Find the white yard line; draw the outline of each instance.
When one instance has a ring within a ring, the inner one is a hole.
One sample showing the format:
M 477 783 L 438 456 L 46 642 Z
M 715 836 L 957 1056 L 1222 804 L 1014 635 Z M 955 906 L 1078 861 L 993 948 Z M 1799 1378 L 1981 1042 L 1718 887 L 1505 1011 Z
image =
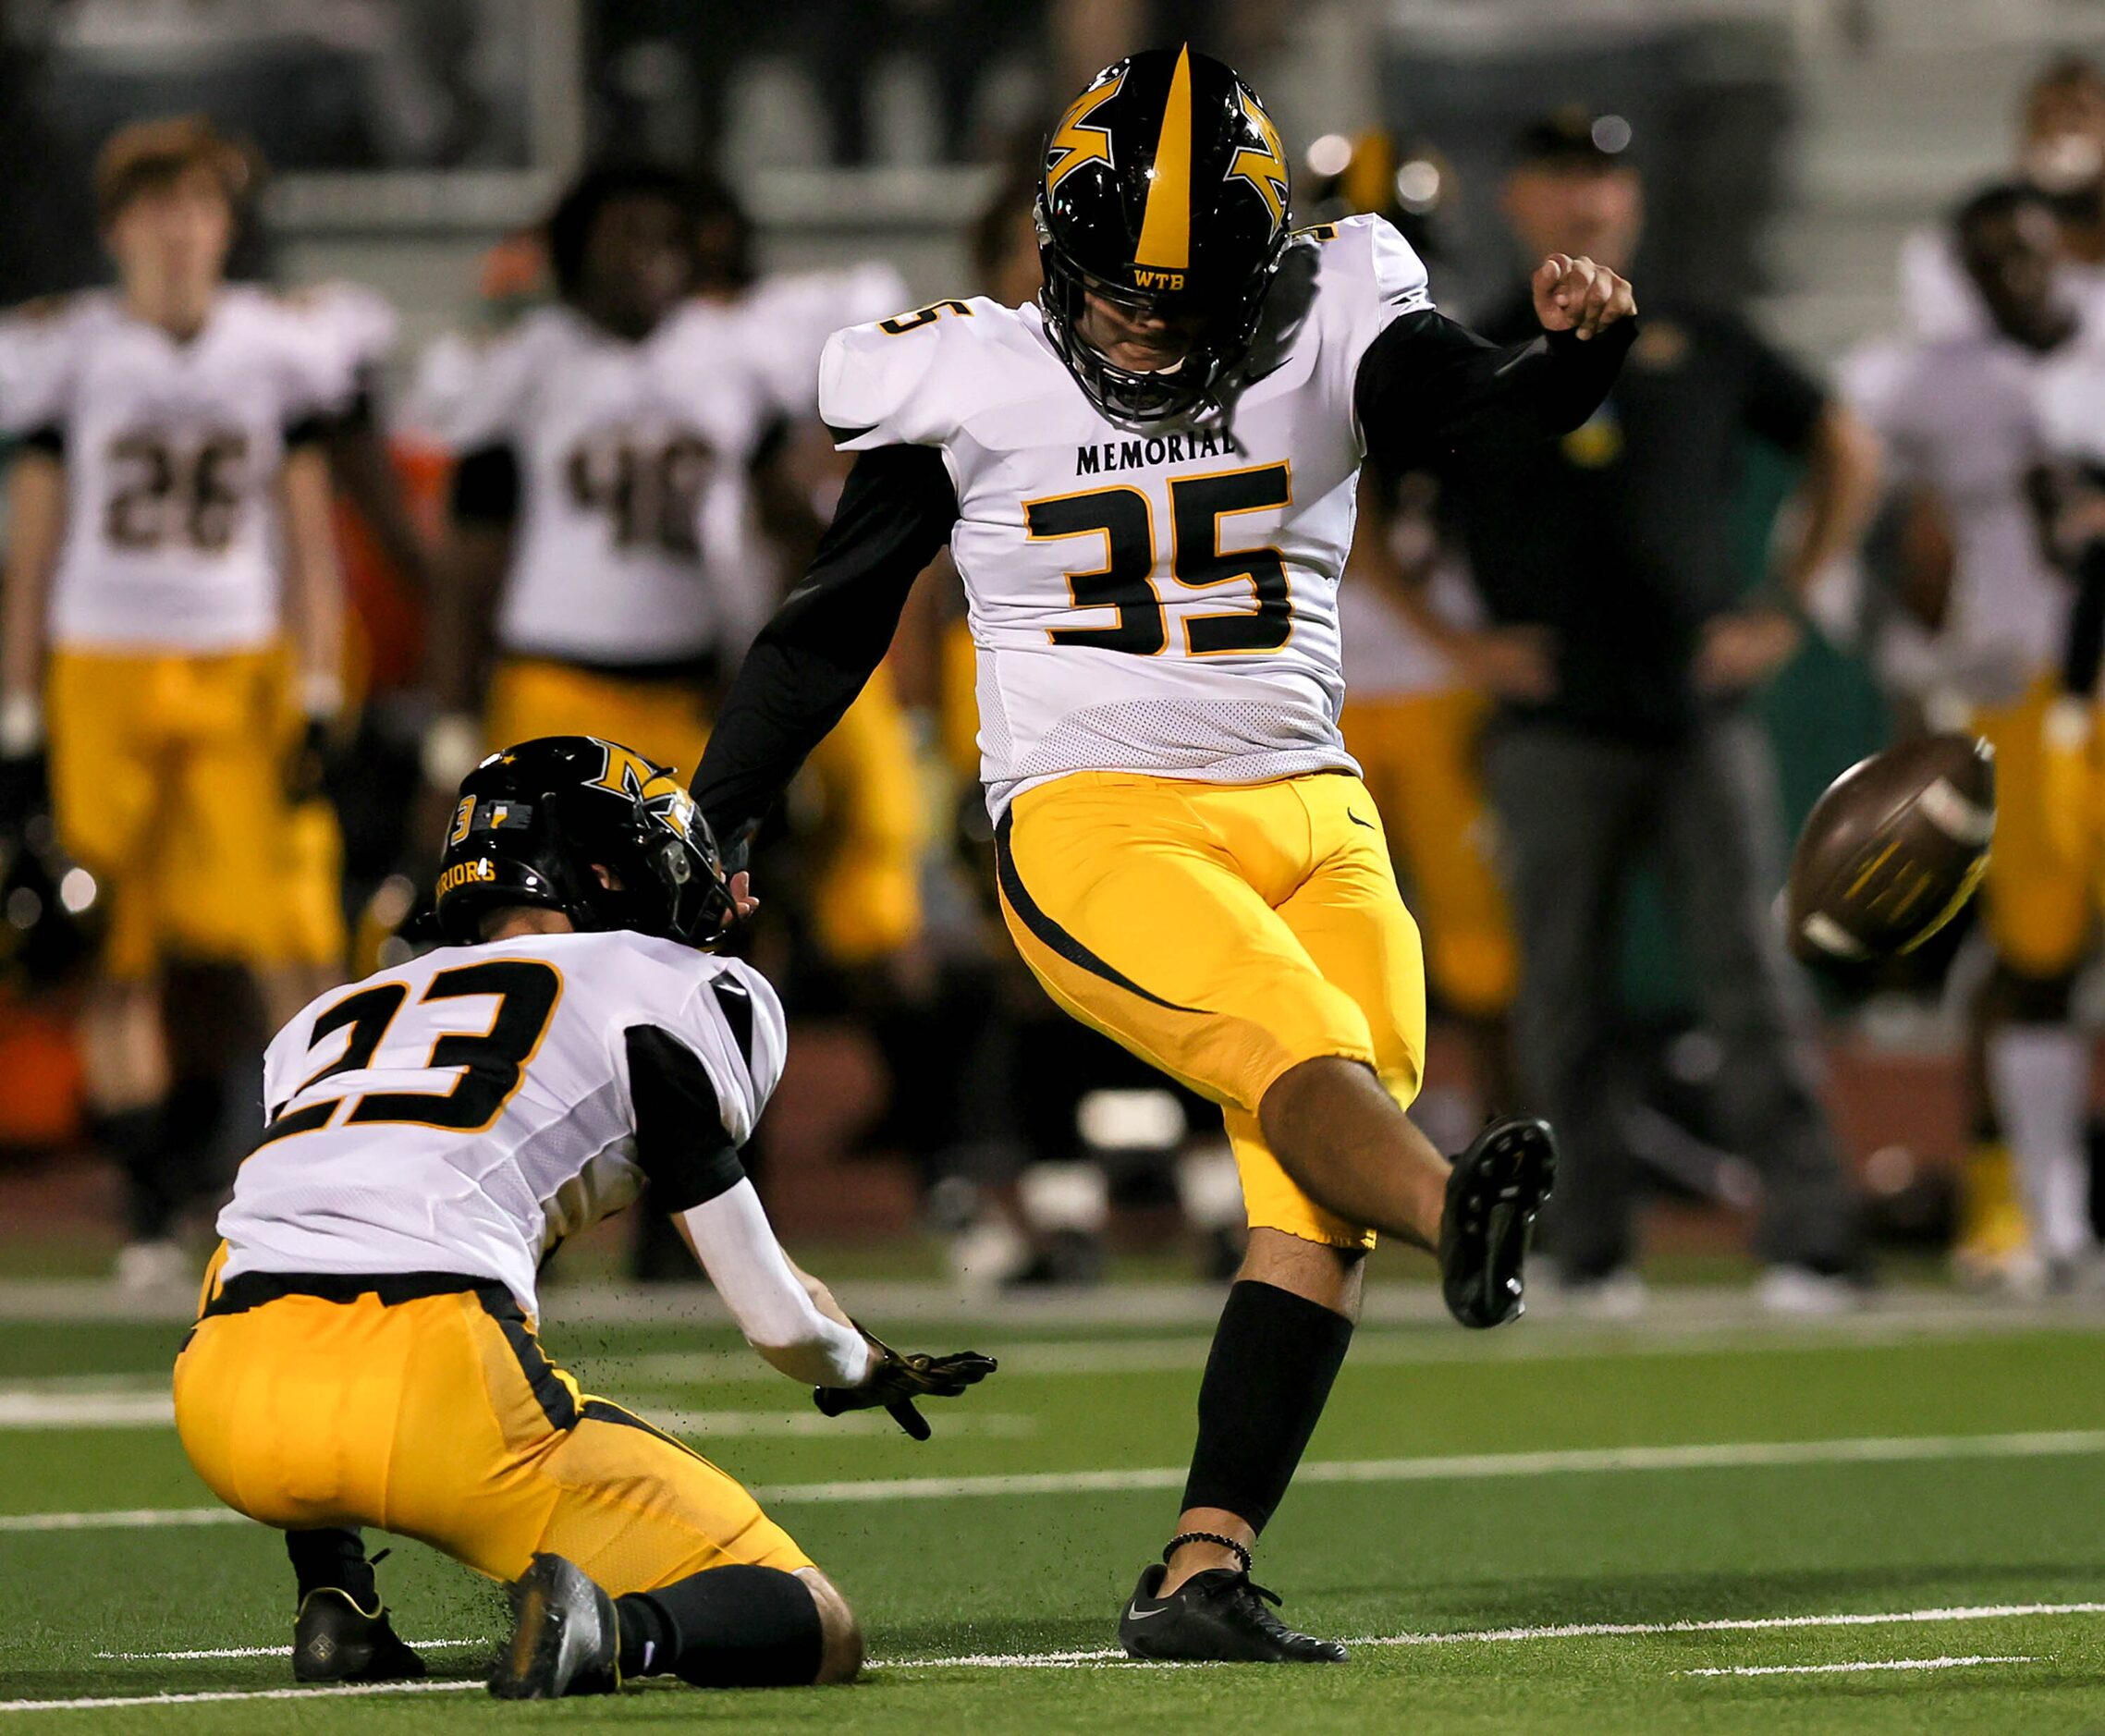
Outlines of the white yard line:
M 357 1685 L 331 1688 L 309 1687 L 209 1691 L 44 1700 L 0 1701 L 0 1713 L 65 1710 L 95 1710 L 150 1705 L 178 1705 L 262 1700 L 310 1699 L 486 1690 L 482 1681 L 425 1681 Z
M 43 1391 L 20 1388 L 0 1388 L 0 1432 L 54 1428 L 167 1428 L 174 1424 L 174 1402 L 165 1379 L 161 1377 L 149 1388 L 129 1391 Z
M 1694 1326 L 1658 1323 L 1590 1323 L 1568 1317 L 1537 1322 L 1531 1312 L 1525 1330 L 1502 1336 L 1461 1335 L 1437 1328 L 1362 1326 L 1353 1339 L 1349 1366 L 1408 1367 L 1468 1363 L 1533 1363 L 1715 1354 L 1803 1355 L 1839 1350 L 1874 1350 L 1969 1341 L 2042 1330 L 2093 1333 L 2099 1321 L 1962 1305 L 1944 1313 L 1863 1314 L 1788 1326 L 1758 1317 Z M 999 1355 L 1004 1378 L 1164 1374 L 1203 1369 L 1211 1343 L 1210 1331 L 1199 1325 L 1184 1335 L 1070 1339 L 994 1339 L 999 1328 L 969 1319 L 944 1328 L 961 1339 L 985 1338 L 983 1347 Z M 713 1387 L 728 1382 L 767 1383 L 779 1378 L 745 1351 L 696 1350 L 576 1359 L 590 1363 L 590 1380 L 614 1392 L 628 1385 L 667 1382 Z
M 2105 1613 L 2105 1602 L 1936 1608 L 1895 1612 L 1805 1615 L 1645 1623 L 1575 1624 L 1381 1636 L 1348 1642 L 1356 1648 L 1474 1643 L 1499 1643 L 1572 1638 L 1940 1623 Z M 475 1681 L 428 1681 L 337 1689 L 281 1688 L 0 1702 L 0 1713 L 40 1710 L 102 1709 L 141 1705 L 177 1705 L 398 1693 L 461 1691 L 482 1686 Z M 871 1669 L 904 1671 L 964 1669 L 1165 1668 L 1158 1664 L 1127 1659 L 1117 1650 L 982 1654 L 873 1662 Z M 1977 1655 L 1921 1659 L 1804 1666 L 1758 1666 L 1694 1669 L 1676 1673 L 1688 1676 L 1735 1676 L 1940 1669 L 2041 1661 L 2031 1655 Z M 285 1656 L 287 1647 L 253 1647 L 129 1654 L 97 1653 L 99 1658 L 179 1660 Z M 488 1641 L 416 1641 L 422 1647 L 484 1645 Z
M 252 1522 L 231 1510 L 220 1507 L 116 1510 L 0 1515 L 0 1533 L 39 1533 L 198 1526 Z
M 2086 1456 L 2105 1453 L 2105 1430 L 1611 1448 L 1315 1462 L 1302 1465 L 1296 1478 L 1302 1484 L 1329 1484 L 1464 1481 L 1543 1475 L 1664 1472 L 1837 1464 Z M 903 1478 L 792 1484 L 755 1488 L 760 1500 L 789 1505 L 1146 1491 L 1183 1486 L 1189 1468 L 1180 1465 L 946 1478 Z M 200 1508 L 0 1515 L 0 1533 L 123 1529 L 243 1522 L 225 1508 Z
M 2105 1613 L 2105 1601 L 1935 1608 L 1899 1612 L 1845 1613 L 1671 1621 L 1656 1623 L 1594 1623 L 1407 1633 L 1357 1638 L 1345 1643 L 1354 1649 L 1474 1644 L 1506 1644 L 1576 1638 L 1672 1635 L 1714 1632 L 1932 1624 Z M 898 1669 L 1077 1668 L 1128 1664 L 1121 1651 L 1111 1648 L 1035 1654 L 978 1654 L 876 1662 L 872 1668 Z
M 1553 1474 L 1629 1473 L 1919 1461 L 2077 1456 L 2105 1453 L 2105 1429 L 1970 1436 L 1867 1437 L 1825 1440 L 1589 1449 L 1303 1463 L 1295 1474 L 1301 1484 L 1470 1480 Z M 828 1503 L 1156 1490 L 1183 1486 L 1189 1467 L 1181 1465 L 1075 1472 L 809 1483 L 756 1490 L 764 1501 Z
M 276 1657 L 288 1658 L 293 1651 L 289 1645 L 225 1647 L 145 1652 L 123 1652 L 99 1651 L 92 1655 L 98 1659 L 126 1661 L 208 1660 Z M 415 1639 L 405 1642 L 417 1651 L 495 1645 L 495 1639 Z
M 58 1428 L 168 1428 L 174 1425 L 174 1404 L 165 1378 L 156 1378 L 151 1387 L 129 1391 L 41 1389 L 34 1386 L 0 1386 L 0 1433 Z M 898 1425 L 879 1412 L 828 1418 L 811 1409 L 785 1412 L 693 1409 L 681 1405 L 673 1394 L 647 1393 L 638 1396 L 630 1406 L 656 1425 L 688 1436 L 801 1438 L 844 1434 L 890 1435 Z M 951 1417 L 948 1432 L 985 1438 L 1023 1439 L 1039 1432 L 1039 1420 L 1033 1414 L 973 1410 Z
M 1925 1659 L 1871 1660 L 1794 1666 L 1753 1666 L 1722 1668 L 1693 1669 L 1675 1672 L 1683 1677 L 1755 1677 L 1885 1671 L 1938 1670 L 2001 1664 L 2026 1664 L 2043 1661 L 2035 1656 L 1946 1656 Z

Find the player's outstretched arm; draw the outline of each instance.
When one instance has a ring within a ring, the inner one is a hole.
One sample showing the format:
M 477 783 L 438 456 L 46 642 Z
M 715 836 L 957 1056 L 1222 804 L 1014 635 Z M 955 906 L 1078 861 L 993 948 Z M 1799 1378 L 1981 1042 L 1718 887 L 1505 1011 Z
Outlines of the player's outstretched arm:
M 741 1178 L 732 1186 L 678 1214 L 677 1222 L 750 1343 L 778 1372 L 814 1388 L 816 1405 L 829 1417 L 851 1410 L 883 1407 L 913 1439 L 928 1439 L 930 1429 L 914 1406 L 917 1398 L 957 1396 L 996 1370 L 995 1361 L 970 1351 L 944 1357 L 902 1356 L 853 1324 L 824 1284 L 797 1268 L 778 1243 L 751 1182 Z
M 1594 262 L 1553 255 L 1530 280 L 1534 305 L 1544 334 L 1525 343 L 1498 347 L 1428 307 L 1405 313 L 1386 326 L 1368 348 L 1356 374 L 1353 404 L 1371 455 L 1398 472 L 1437 464 L 1468 428 L 1486 425 L 1518 434 L 1556 435 L 1582 424 L 1606 398 L 1636 332 L 1634 299 L 1625 279 Z
M 750 1344 L 773 1368 L 802 1384 L 857 1386 L 869 1378 L 876 1364 L 875 1351 L 838 1308 L 823 1309 L 777 1241 L 752 1182 L 740 1175 L 734 1184 L 676 1215 L 676 1222 Z
M 806 757 L 847 711 L 886 654 L 914 581 L 946 542 L 959 516 L 955 493 L 941 454 L 934 447 L 900 445 L 862 452 L 845 484 L 838 510 L 804 577 L 760 634 L 744 661 L 710 736 L 692 787 L 696 801 L 720 838 L 734 844 L 762 819 Z

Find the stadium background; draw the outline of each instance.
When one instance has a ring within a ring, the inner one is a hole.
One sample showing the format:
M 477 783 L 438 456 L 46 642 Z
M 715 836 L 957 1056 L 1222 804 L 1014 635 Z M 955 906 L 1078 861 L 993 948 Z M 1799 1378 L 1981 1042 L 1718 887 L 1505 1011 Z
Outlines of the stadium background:
M 1882 1198 L 1884 1289 L 1837 1319 L 1774 1322 L 1751 1305 L 1743 1180 L 1702 1165 L 1660 1188 L 1643 1320 L 1586 1320 L 1547 1294 L 1516 1331 L 1456 1333 L 1418 1255 L 1377 1253 L 1364 1325 L 1259 1569 L 1300 1626 L 1353 1636 L 1354 1663 L 1340 1671 L 1104 1669 L 1115 1611 L 1183 1480 L 1190 1415 L 1219 1301 L 1156 1157 L 1123 1161 L 1109 1284 L 997 1296 L 958 1284 L 916 1178 L 914 1092 L 887 1085 L 883 1029 L 837 972 L 791 975 L 794 1065 L 773 1109 L 763 1187 L 796 1253 L 890 1339 L 997 1351 L 1002 1372 L 913 1445 L 878 1418 L 826 1419 L 753 1358 L 699 1286 L 646 1292 L 620 1282 L 626 1229 L 568 1251 L 547 1293 L 551 1352 L 748 1481 L 855 1599 L 870 1634 L 875 1685 L 677 1704 L 652 1691 L 540 1710 L 593 1730 L 701 1716 L 760 1730 L 1087 1730 L 1197 1724 L 1226 1732 L 1394 1728 L 1490 1731 L 2094 1731 L 2105 1703 L 2105 1344 L 2095 1296 L 1974 1296 L 1952 1285 L 1943 1254 L 1966 1130 L 1960 1026 L 1933 970 L 1826 1000 L 1827 1093 L 1852 1160 Z M 431 348 L 483 328 L 532 281 L 514 245 L 580 164 L 605 153 L 717 163 L 751 208 L 770 271 L 888 262 L 913 300 L 957 293 L 972 275 L 966 234 L 1013 141 L 1102 61 L 1183 32 L 1243 66 L 1281 122 L 1302 187 L 1316 141 L 1379 126 L 1438 147 L 1451 171 L 1441 291 L 1466 311 L 1511 271 L 1494 195 L 1516 127 L 1565 102 L 1623 119 L 1653 186 L 1653 243 L 1634 280 L 1730 300 L 1823 379 L 1854 346 L 1901 324 L 1895 260 L 1905 238 L 2009 165 L 2020 92 L 2050 55 L 2105 53 L 2105 6 L 2078 0 L 0 0 L 0 306 L 100 279 L 89 170 L 104 138 L 129 119 L 203 109 L 274 164 L 246 265 L 289 287 L 338 278 L 374 287 L 401 314 L 385 396 L 405 416 Z M 122 1215 L 117 1176 L 82 1142 L 68 985 L 42 984 L 0 935 L 0 1717 L 116 1731 L 463 1730 L 510 1714 L 475 1691 L 502 1615 L 496 1594 L 423 1547 L 399 1544 L 384 1570 L 388 1599 L 435 1672 L 404 1702 L 287 1695 L 289 1591 L 279 1540 L 210 1501 L 175 1438 L 167 1374 L 191 1301 L 117 1294 L 108 1277 Z M 1829 776 L 1887 736 L 1890 714 L 1843 605 L 1765 696 L 1793 824 Z M 1684 1131 L 1705 1129 L 1705 1045 L 1656 895 L 1641 895 L 1623 965 L 1627 1047 Z M 360 601 L 387 720 L 356 769 L 369 838 L 350 904 L 388 867 L 414 761 L 413 606 L 370 569 Z M 1792 469 L 1756 450 L 1735 513 L 1743 569 L 1756 580 Z M 1468 1114 L 1465 1045 L 1438 1028 L 1427 1113 Z M 1126 1098 L 1089 1123 L 1112 1143 L 1168 1138 L 1159 1114 Z M 1021 1109 L 1055 1150 L 1081 1144 L 1071 1094 Z M 938 775 L 924 819 L 930 863 L 953 863 L 952 790 Z M 404 475 L 434 524 L 440 483 L 431 454 L 409 452 Z M 923 1079 L 955 1070 L 936 1043 Z
M 2105 18 L 2074 0 L 1976 6 L 1961 0 L 1370 0 L 974 5 L 943 0 L 819 0 L 776 9 L 570 0 L 158 4 L 153 0 L 81 0 L 7 9 L 0 46 L 0 153 L 23 168 L 0 213 L 0 302 L 66 290 L 103 277 L 88 185 L 94 150 L 126 118 L 201 110 L 258 146 L 272 166 L 246 268 L 288 287 L 341 278 L 379 289 L 402 316 L 387 371 L 389 402 L 402 407 L 433 345 L 483 325 L 511 292 L 506 244 L 538 219 L 578 164 L 606 153 L 716 165 L 753 214 L 767 271 L 888 262 L 918 299 L 970 280 L 964 225 L 1060 91 L 1128 43 L 1185 31 L 1242 60 L 1278 114 L 1303 188 L 1316 141 L 1381 127 L 1445 162 L 1438 287 L 1463 312 L 1497 292 L 1513 263 L 1493 200 L 1515 127 L 1563 102 L 1624 119 L 1650 186 L 1649 239 L 1636 282 L 1741 305 L 1786 350 L 1824 373 L 1854 344 L 1898 324 L 1894 259 L 1904 237 L 2009 162 L 2014 105 L 2043 55 L 2105 39 Z M 767 1183 L 791 1230 L 910 1229 L 917 1203 L 879 1058 L 852 1014 L 802 1020 L 799 1069 L 776 1112 Z M 1890 1184 L 1955 1161 L 1964 1141 L 1952 1023 L 1921 983 L 1913 993 L 1831 1006 L 1832 1101 L 1852 1154 Z M 11 1236 L 33 1225 L 23 1260 L 90 1263 L 107 1241 L 108 1187 L 72 1135 L 61 998 L 17 991 L 0 1049 L 0 1191 Z M 1884 739 L 1887 710 L 1847 630 L 1846 603 L 1776 682 L 1765 701 L 1793 823 L 1833 773 Z M 1623 972 L 1634 1047 L 1660 1057 L 1662 1099 L 1700 1130 L 1703 1049 L 1657 899 L 1639 892 Z M 413 608 L 382 579 L 359 595 L 383 707 L 410 680 Z M 1793 472 L 1774 453 L 1752 451 L 1736 540 L 1752 584 Z M 1699 1207 L 1672 1220 L 1701 1247 L 1732 1239 L 1719 1213 Z M 1161 1241 L 1160 1216 L 1127 1223 L 1128 1241 Z M 411 453 L 404 471 L 429 507 L 434 484 Z M 1915 1202 L 1918 1228 L 1942 1221 L 1935 1199 Z

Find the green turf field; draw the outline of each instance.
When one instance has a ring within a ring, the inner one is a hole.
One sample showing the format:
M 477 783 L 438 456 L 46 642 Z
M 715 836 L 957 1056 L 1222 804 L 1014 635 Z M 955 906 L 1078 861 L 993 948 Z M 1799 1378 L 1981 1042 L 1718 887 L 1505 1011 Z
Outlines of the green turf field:
M 495 1592 L 412 1544 L 381 1570 L 404 1634 L 430 1642 L 439 1681 L 419 1692 L 355 1697 L 291 1689 L 287 1644 L 290 1589 L 275 1536 L 214 1514 L 165 1419 L 165 1366 L 180 1329 L 166 1324 L 17 1321 L 0 1340 L 0 1736 L 74 1730 L 221 1732 L 661 1728 L 701 1717 L 753 1730 L 1048 1730 L 1159 1728 L 1178 1718 L 1220 1730 L 2042 1732 L 2105 1730 L 2105 1326 L 2087 1318 L 1935 1306 L 1789 1334 L 1723 1324 L 1731 1300 L 1676 1294 L 1643 1331 L 1535 1320 L 1481 1339 L 1431 1323 L 1369 1326 L 1261 1557 L 1257 1578 L 1286 1594 L 1291 1619 L 1361 1641 L 1349 1666 L 1327 1669 L 1137 1668 L 1106 1660 L 1115 1610 L 1172 1517 L 1205 1339 L 1199 1308 L 1172 1309 L 1150 1326 L 1019 1316 L 899 1339 L 999 1352 L 1004 1371 L 968 1400 L 935 1408 L 936 1440 L 918 1448 L 868 1416 L 828 1424 L 715 1328 L 562 1322 L 567 1299 L 552 1298 L 547 1344 L 598 1389 L 662 1414 L 751 1483 L 861 1608 L 875 1664 L 856 1688 L 722 1695 L 654 1687 L 611 1701 L 508 1708 L 488 1701 L 472 1680 L 501 1618 Z

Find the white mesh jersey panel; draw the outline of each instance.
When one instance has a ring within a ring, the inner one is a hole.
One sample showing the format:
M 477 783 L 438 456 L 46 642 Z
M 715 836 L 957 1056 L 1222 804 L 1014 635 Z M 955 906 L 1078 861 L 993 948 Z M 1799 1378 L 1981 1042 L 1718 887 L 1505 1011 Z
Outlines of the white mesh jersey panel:
M 358 359 L 344 329 L 253 287 L 220 290 L 203 328 L 186 343 L 130 315 L 112 293 L 74 297 L 55 312 L 0 322 L 0 416 L 11 429 L 50 428 L 62 438 L 67 484 L 67 532 L 48 605 L 53 643 L 86 648 L 230 652 L 267 644 L 278 632 L 280 587 L 276 568 L 275 490 L 288 427 L 343 410 L 350 398 Z
M 452 410 L 447 441 L 456 453 L 508 445 L 517 456 L 521 493 L 511 564 L 499 609 L 497 640 L 508 653 L 588 662 L 659 662 L 705 653 L 749 607 L 748 464 L 773 410 L 769 385 L 730 311 L 695 302 L 673 315 L 643 340 L 632 344 L 598 330 L 564 307 L 540 310 L 477 361 L 475 377 Z
M 500 1280 L 532 1315 L 537 1264 L 557 1241 L 631 1203 L 641 1189 L 626 1033 L 639 1024 L 665 1030 L 698 1057 L 717 1095 L 724 1133 L 739 1144 L 748 1139 L 782 1070 L 786 1034 L 779 1003 L 764 979 L 742 964 L 631 933 L 546 935 L 437 951 L 321 997 L 280 1031 L 264 1059 L 265 1105 L 274 1131 L 243 1163 L 217 1228 L 230 1248 L 225 1271 L 368 1275 L 432 1270 Z M 722 1141 L 716 1129 L 696 1128 L 697 1147 Z
M 821 368 L 821 412 L 851 450 L 902 443 L 938 446 L 956 486 L 960 514 L 950 549 L 966 585 L 978 658 L 983 776 L 997 814 L 1020 789 L 1076 770 L 1130 771 L 1234 782 L 1354 767 L 1337 729 L 1343 691 L 1337 592 L 1353 531 L 1361 448 L 1352 393 L 1365 348 L 1393 318 L 1427 307 L 1423 269 L 1393 228 L 1372 217 L 1322 226 L 1291 247 L 1245 375 L 1228 410 L 1188 422 L 1132 430 L 1110 422 L 1080 389 L 1046 336 L 1037 308 L 1009 309 L 985 300 L 944 303 L 833 337 Z

